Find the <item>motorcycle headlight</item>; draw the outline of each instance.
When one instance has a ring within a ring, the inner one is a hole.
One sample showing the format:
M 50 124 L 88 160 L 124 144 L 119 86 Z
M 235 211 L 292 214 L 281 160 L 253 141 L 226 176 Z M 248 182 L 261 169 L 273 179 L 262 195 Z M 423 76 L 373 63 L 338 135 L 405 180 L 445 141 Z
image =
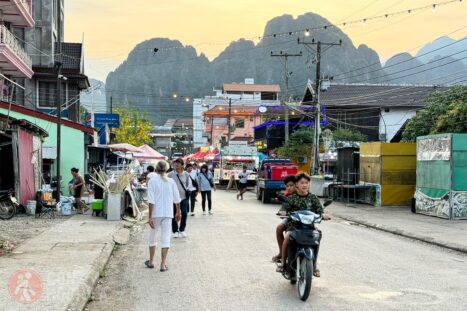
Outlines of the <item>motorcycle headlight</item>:
M 303 224 L 308 225 L 312 224 L 314 220 L 314 216 L 312 215 L 301 215 L 300 218 L 300 220 Z

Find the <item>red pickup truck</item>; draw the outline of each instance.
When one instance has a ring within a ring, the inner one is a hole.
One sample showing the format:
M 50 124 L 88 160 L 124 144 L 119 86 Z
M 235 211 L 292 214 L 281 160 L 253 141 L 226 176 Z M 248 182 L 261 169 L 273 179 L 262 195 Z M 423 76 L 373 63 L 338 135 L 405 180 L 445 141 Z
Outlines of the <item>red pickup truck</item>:
M 271 198 L 277 197 L 280 192 L 285 189 L 284 180 L 286 176 L 291 175 L 296 175 L 298 171 L 298 167 L 288 159 L 266 159 L 261 162 L 259 170 L 257 176 L 256 189 L 257 199 L 262 201 L 265 204 L 270 202 Z

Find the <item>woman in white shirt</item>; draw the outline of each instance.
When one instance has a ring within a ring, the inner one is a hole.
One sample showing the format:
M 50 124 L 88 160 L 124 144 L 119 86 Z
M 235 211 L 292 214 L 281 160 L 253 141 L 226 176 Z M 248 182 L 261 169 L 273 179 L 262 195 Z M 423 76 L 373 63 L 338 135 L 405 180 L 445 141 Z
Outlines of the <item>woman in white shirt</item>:
M 166 263 L 168 251 L 170 247 L 170 243 L 172 220 L 174 216 L 173 206 L 176 205 L 175 219 L 179 222 L 181 217 L 180 208 L 180 197 L 178 189 L 173 179 L 167 178 L 167 171 L 170 165 L 165 161 L 159 161 L 155 169 L 157 176 L 150 178 L 148 186 L 149 220 L 150 231 L 149 238 L 149 250 L 150 258 L 144 264 L 149 268 L 154 268 L 154 258 L 156 246 L 157 234 L 160 227 L 161 235 L 161 260 L 160 271 L 163 272 L 169 270 Z

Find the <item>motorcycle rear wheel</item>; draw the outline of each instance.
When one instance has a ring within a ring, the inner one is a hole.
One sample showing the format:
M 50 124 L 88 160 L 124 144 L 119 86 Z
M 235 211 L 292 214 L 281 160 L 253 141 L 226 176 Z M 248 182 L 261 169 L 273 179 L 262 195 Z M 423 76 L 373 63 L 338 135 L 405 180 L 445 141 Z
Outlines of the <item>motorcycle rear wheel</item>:
M 299 296 L 302 301 L 306 301 L 308 298 L 311 290 L 312 280 L 313 264 L 312 260 L 300 256 L 297 260 L 297 268 L 299 272 L 298 281 L 298 292 Z
M 0 200 L 0 219 L 7 220 L 13 218 L 16 213 L 16 208 L 14 204 L 10 201 L 6 200 L 2 200 L 1 202 Z

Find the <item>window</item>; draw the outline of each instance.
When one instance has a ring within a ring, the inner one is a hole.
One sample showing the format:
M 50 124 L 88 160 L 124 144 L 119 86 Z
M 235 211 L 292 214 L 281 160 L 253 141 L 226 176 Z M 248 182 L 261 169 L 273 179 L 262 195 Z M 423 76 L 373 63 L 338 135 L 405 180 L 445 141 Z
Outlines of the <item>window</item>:
M 244 128 L 245 126 L 245 120 L 243 119 L 235 119 L 235 128 Z
M 37 106 L 40 108 L 52 108 L 56 107 L 56 82 L 42 81 L 37 82 Z M 62 83 L 61 88 L 61 102 L 63 108 L 67 100 L 67 85 L 64 83 Z

